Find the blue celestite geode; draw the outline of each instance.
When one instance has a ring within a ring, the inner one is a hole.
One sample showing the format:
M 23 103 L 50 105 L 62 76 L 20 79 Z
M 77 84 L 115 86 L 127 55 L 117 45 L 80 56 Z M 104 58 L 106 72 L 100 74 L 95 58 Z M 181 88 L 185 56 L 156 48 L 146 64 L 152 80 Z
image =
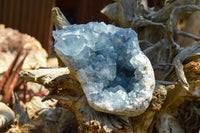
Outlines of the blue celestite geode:
M 138 115 L 144 112 L 149 105 L 152 98 L 152 94 L 154 89 L 155 84 L 154 73 L 150 62 L 140 49 L 138 42 L 137 35 L 132 29 L 125 29 L 113 26 L 114 25 L 106 25 L 105 23 L 91 22 L 87 24 L 77 25 L 72 25 L 58 31 L 53 31 L 53 35 L 56 41 L 55 50 L 64 63 L 69 64 L 71 68 L 76 70 L 83 88 L 83 90 L 91 107 L 99 111 L 115 114 L 121 115 L 134 116 Z

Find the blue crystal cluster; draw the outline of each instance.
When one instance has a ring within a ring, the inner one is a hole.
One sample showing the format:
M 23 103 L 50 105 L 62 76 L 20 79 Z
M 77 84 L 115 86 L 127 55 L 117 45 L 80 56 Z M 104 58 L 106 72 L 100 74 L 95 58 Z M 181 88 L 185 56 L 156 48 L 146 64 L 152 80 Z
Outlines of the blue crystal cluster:
M 135 116 L 143 113 L 148 106 L 151 100 L 154 88 L 155 82 L 153 71 L 150 63 L 148 59 L 142 52 L 139 47 L 138 43 L 137 34 L 131 29 L 125 29 L 102 23 L 95 22 L 91 22 L 87 24 L 77 25 L 72 25 L 58 31 L 54 31 L 53 35 L 56 41 L 55 50 L 65 64 L 70 66 L 72 69 L 76 70 L 78 75 L 89 104 L 95 109 L 99 111 L 121 115 Z

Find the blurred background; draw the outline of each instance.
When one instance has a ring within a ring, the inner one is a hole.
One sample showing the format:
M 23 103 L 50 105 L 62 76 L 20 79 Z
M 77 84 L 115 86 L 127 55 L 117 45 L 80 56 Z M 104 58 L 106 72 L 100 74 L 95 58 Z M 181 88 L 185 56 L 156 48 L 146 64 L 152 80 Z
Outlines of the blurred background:
M 100 10 L 104 8 L 108 4 L 114 2 L 111 0 L 0 0 L 0 24 L 4 24 L 6 26 L 4 27 L 9 27 L 15 29 L 17 29 L 19 32 L 28 34 L 36 38 L 41 43 L 43 48 L 49 53 L 51 52 L 51 48 L 52 40 L 51 32 L 53 29 L 51 14 L 51 9 L 55 6 L 59 7 L 71 24 L 77 23 L 75 24 L 87 23 L 91 21 L 104 21 L 105 23 L 109 23 L 107 18 L 102 14 L 101 15 Z

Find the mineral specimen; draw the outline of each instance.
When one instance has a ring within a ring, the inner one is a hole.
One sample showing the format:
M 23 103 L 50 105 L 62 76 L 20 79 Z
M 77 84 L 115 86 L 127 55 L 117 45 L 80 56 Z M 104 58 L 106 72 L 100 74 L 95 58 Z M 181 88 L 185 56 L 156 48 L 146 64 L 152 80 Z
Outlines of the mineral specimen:
M 115 114 L 122 115 L 131 116 L 135 116 L 140 114 L 144 112 L 149 105 L 151 99 L 155 84 L 154 73 L 150 62 L 146 56 L 142 52 L 138 44 L 137 34 L 131 29 L 125 29 L 116 27 L 112 25 L 107 25 L 103 23 L 91 22 L 87 24 L 77 25 L 72 25 L 64 28 L 64 29 L 52 32 L 56 41 L 55 50 L 58 55 L 65 64 L 69 66 L 76 71 L 83 88 L 83 90 L 91 107 L 99 111 Z

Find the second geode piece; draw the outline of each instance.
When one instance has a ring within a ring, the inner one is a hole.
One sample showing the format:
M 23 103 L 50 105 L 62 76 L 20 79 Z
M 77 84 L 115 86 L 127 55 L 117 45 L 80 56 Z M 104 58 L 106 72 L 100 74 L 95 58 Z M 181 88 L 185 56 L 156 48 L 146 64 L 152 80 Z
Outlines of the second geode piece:
M 149 105 L 151 100 L 155 84 L 154 73 L 151 64 L 149 60 L 143 53 L 140 49 L 138 42 L 137 35 L 132 29 L 125 29 L 116 27 L 112 25 L 107 25 L 103 23 L 91 22 L 91 23 L 79 25 L 72 25 L 64 28 L 64 29 L 52 32 L 56 41 L 55 50 L 63 62 L 67 65 L 69 64 L 71 68 L 76 70 L 80 80 L 84 92 L 91 107 L 99 111 L 120 115 L 135 116 L 140 114 L 144 112 Z

